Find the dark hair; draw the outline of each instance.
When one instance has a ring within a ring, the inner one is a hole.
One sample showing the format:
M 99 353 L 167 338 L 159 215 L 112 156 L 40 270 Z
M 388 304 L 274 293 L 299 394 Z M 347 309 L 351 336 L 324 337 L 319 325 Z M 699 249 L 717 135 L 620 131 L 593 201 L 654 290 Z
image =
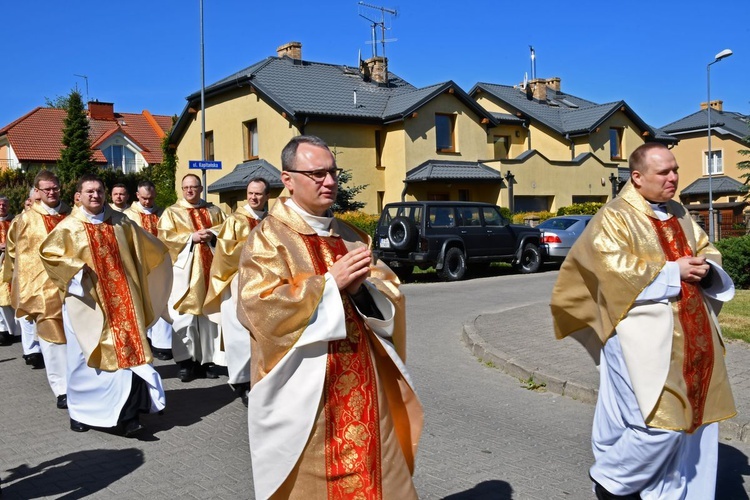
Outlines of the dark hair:
M 184 182 L 185 179 L 189 177 L 194 177 L 198 182 L 200 187 L 202 187 L 202 183 L 201 179 L 197 175 L 192 173 L 188 173 L 182 178 L 181 183 Z
M 636 170 L 640 172 L 643 172 L 645 168 L 648 155 L 653 149 L 661 149 L 668 150 L 668 148 L 663 144 L 656 142 L 649 142 L 643 144 L 634 150 L 629 159 L 629 169 L 631 173 Z
M 283 149 L 281 155 L 282 170 L 293 170 L 295 165 L 298 146 L 301 144 L 307 144 L 325 149 L 330 152 L 328 145 L 319 137 L 311 135 L 300 135 L 292 138 Z
M 263 183 L 265 187 L 264 190 L 264 194 L 269 194 L 270 190 L 270 186 L 269 182 L 265 179 L 261 177 L 254 177 L 249 180 L 247 184 L 249 186 L 250 183 Z
M 143 180 L 139 182 L 137 186 L 137 190 L 138 190 L 145 187 L 149 190 L 155 190 L 155 186 L 153 182 L 149 180 Z
M 77 181 L 76 188 L 76 192 L 81 193 L 83 184 L 87 182 L 98 182 L 101 186 L 103 190 L 105 188 L 105 184 L 100 178 L 95 175 L 91 174 L 85 174 Z
M 42 170 L 35 176 L 34 183 L 34 187 L 39 189 L 39 182 L 42 181 L 55 182 L 59 187 L 60 181 L 56 174 L 51 171 L 47 170 Z
M 117 183 L 112 186 L 112 190 L 115 188 L 124 188 L 126 191 L 127 193 L 127 187 L 125 184 L 121 183 Z

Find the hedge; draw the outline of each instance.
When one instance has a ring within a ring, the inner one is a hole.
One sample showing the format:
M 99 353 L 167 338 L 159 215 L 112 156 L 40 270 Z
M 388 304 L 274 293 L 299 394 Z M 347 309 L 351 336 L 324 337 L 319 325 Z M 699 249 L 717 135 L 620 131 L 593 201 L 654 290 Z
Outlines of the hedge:
M 358 211 L 351 211 L 338 214 L 336 214 L 336 217 L 345 221 L 351 224 L 365 232 L 374 238 L 375 236 L 375 232 L 379 219 L 379 215 L 373 215 Z
M 734 282 L 736 288 L 746 289 L 750 289 L 750 235 L 740 237 L 728 238 L 716 242 L 715 245 L 722 255 L 722 267 L 730 276 Z

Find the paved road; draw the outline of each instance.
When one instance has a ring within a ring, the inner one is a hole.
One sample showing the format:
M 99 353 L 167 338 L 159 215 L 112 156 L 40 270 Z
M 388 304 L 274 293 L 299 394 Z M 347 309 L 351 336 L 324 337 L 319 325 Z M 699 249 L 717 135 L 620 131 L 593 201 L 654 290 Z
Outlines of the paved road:
M 522 389 L 520 381 L 477 361 L 461 341 L 462 324 L 480 314 L 536 305 L 544 315 L 555 271 L 530 276 L 507 275 L 449 284 L 423 283 L 405 285 L 409 315 L 408 363 L 425 408 L 426 422 L 419 452 L 415 480 L 421 499 L 593 499 L 585 474 L 592 458 L 588 444 L 593 407 L 570 398 Z M 79 435 L 68 430 L 67 413 L 54 408 L 54 399 L 47 386 L 43 372 L 31 370 L 22 364 L 20 344 L 0 348 L 0 477 L 3 481 L 3 498 L 114 498 L 122 499 L 161 498 L 253 499 L 249 456 L 246 433 L 246 410 L 224 385 L 226 379 L 180 384 L 173 364 L 158 362 L 158 369 L 165 379 L 168 405 L 165 415 L 144 417 L 150 431 L 138 441 L 94 431 Z M 748 498 L 742 483 L 750 448 L 742 443 L 723 446 L 725 498 Z

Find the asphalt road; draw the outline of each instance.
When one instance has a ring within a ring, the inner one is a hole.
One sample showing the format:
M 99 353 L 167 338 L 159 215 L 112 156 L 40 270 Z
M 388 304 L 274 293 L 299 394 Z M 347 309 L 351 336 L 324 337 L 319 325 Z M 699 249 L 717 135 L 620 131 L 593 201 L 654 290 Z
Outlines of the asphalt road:
M 425 282 L 406 285 L 409 334 L 407 362 L 425 409 L 425 426 L 417 459 L 415 482 L 422 499 L 593 499 L 586 473 L 591 461 L 589 438 L 594 407 L 568 398 L 524 388 L 522 382 L 476 360 L 460 341 L 462 324 L 483 312 L 512 312 L 518 306 L 538 305 L 540 314 L 547 314 L 547 304 L 556 271 L 527 276 L 510 274 L 446 284 Z M 0 348 L 0 476 L 3 482 L 3 498 L 128 499 L 196 498 L 237 499 L 253 498 L 245 409 L 226 386 L 226 378 L 179 383 L 173 363 L 157 362 L 167 390 L 167 410 L 163 416 L 147 416 L 142 419 L 148 430 L 138 441 L 92 430 L 82 435 L 69 431 L 67 413 L 57 409 L 43 372 L 23 365 L 20 344 Z M 743 480 L 748 473 L 749 445 L 725 442 L 721 447 L 723 499 L 748 498 Z

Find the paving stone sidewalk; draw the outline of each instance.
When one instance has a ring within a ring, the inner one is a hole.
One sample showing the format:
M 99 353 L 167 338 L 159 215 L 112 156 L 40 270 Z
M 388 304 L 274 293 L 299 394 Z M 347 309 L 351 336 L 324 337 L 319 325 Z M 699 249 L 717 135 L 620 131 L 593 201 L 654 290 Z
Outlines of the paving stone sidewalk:
M 528 382 L 530 386 L 545 384 L 545 390 L 594 404 L 597 396 L 599 375 L 592 359 L 581 345 L 573 339 L 556 340 L 553 333 L 551 317 L 546 303 L 534 303 L 504 311 L 481 315 L 463 325 L 463 339 L 475 356 L 486 363 L 494 365 L 510 375 Z M 736 417 L 720 424 L 721 438 L 750 442 L 750 346 L 741 341 L 727 341 L 726 363 L 738 412 Z

